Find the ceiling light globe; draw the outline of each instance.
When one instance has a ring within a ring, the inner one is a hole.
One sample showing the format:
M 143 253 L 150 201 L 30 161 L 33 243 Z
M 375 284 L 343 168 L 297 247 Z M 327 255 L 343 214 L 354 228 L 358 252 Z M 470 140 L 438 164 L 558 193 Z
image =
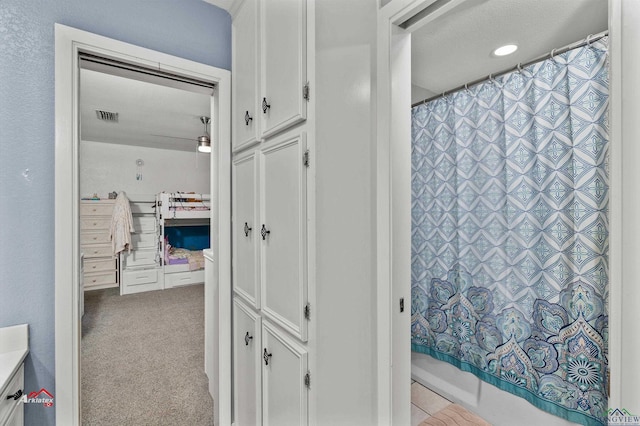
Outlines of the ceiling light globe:
M 199 144 L 198 147 L 198 151 L 204 153 L 211 153 L 211 146 L 209 145 Z
M 198 137 L 198 144 L 197 148 L 199 152 L 208 153 L 212 152 L 211 151 L 211 145 L 209 137 L 205 135 L 206 136 L 202 136 Z
M 497 48 L 493 51 L 493 55 L 498 57 L 503 56 L 509 55 L 515 52 L 518 48 L 518 46 L 514 44 L 508 44 Z

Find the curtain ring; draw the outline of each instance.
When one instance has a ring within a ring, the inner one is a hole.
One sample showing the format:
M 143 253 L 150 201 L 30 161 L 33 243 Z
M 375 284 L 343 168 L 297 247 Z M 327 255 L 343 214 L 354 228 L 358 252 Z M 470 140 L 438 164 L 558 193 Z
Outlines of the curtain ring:
M 469 88 L 468 87 L 468 83 L 465 83 L 464 87 L 466 92 L 469 94 L 470 94 Z
M 556 49 L 555 48 L 553 49 L 552 50 L 550 54 L 550 59 L 554 61 L 555 63 L 555 53 Z
M 589 34 L 586 39 L 586 42 L 587 46 L 591 47 L 591 40 L 590 40 L 593 36 L 593 34 Z
M 494 83 L 493 74 L 491 74 L 493 73 L 489 74 L 489 81 L 492 85 Z
M 517 66 L 517 71 L 520 73 L 522 73 L 523 70 L 522 69 L 521 63 L 518 63 Z

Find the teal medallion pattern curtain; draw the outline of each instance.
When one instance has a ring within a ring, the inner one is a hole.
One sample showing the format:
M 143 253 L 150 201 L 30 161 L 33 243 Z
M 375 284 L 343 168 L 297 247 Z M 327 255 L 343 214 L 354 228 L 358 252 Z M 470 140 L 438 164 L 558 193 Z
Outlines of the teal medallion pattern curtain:
M 606 424 L 607 411 L 608 267 L 608 72 L 607 37 L 588 45 L 416 107 L 412 108 L 412 349 L 450 363 L 502 389 L 522 397 L 543 410 L 584 425 Z

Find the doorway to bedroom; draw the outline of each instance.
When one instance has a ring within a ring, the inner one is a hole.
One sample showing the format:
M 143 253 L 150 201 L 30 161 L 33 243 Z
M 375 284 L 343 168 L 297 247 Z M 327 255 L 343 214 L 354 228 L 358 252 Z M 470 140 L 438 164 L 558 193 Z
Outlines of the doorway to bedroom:
M 209 160 L 211 200 L 210 225 L 211 251 L 206 254 L 213 267 L 207 269 L 205 291 L 205 335 L 209 340 L 206 363 L 197 367 L 205 371 L 209 379 L 209 394 L 216 395 L 217 383 L 230 380 L 225 374 L 214 369 L 216 349 L 214 343 L 215 313 L 228 314 L 226 305 L 216 306 L 216 297 L 228 298 L 230 289 L 230 123 L 231 75 L 229 71 L 94 34 L 55 23 L 55 281 L 55 338 L 56 424 L 82 425 L 81 404 L 81 302 L 81 298 L 80 201 L 80 57 L 82 53 L 88 53 L 179 78 L 193 79 L 215 84 L 215 94 L 209 97 L 211 152 Z M 166 383 L 152 380 L 146 381 L 142 371 L 134 370 L 123 380 L 140 382 L 132 397 L 152 388 L 170 398 L 176 389 L 164 388 Z M 116 340 L 114 344 L 119 351 L 129 351 L 139 342 Z M 117 369 L 127 367 L 112 361 L 101 374 L 106 378 Z M 147 408 L 147 400 L 131 412 L 138 412 Z M 140 325 L 129 322 L 124 327 L 134 329 Z M 155 338 L 163 340 L 165 332 L 159 331 Z M 165 294 L 167 290 L 139 294 Z M 100 387 L 100 393 L 114 391 Z M 227 356 L 225 352 L 221 352 L 221 358 Z M 122 407 L 112 407 L 114 411 Z
M 213 403 L 208 392 L 208 380 L 204 370 L 204 249 L 210 248 L 211 176 L 211 106 L 216 84 L 151 71 L 97 56 L 80 53 L 79 137 L 79 209 L 81 308 L 81 424 L 132 424 L 168 422 L 175 424 L 212 424 Z M 168 394 L 157 389 L 182 389 Z

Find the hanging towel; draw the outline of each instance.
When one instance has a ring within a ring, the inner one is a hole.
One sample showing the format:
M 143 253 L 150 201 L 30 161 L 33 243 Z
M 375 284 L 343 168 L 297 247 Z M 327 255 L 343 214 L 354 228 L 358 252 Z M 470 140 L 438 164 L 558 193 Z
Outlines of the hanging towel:
M 131 250 L 131 233 L 134 231 L 132 215 L 129 201 L 124 192 L 120 192 L 116 199 L 112 216 L 110 230 L 110 238 L 112 242 L 113 254 L 115 255 L 127 249 L 129 253 Z

